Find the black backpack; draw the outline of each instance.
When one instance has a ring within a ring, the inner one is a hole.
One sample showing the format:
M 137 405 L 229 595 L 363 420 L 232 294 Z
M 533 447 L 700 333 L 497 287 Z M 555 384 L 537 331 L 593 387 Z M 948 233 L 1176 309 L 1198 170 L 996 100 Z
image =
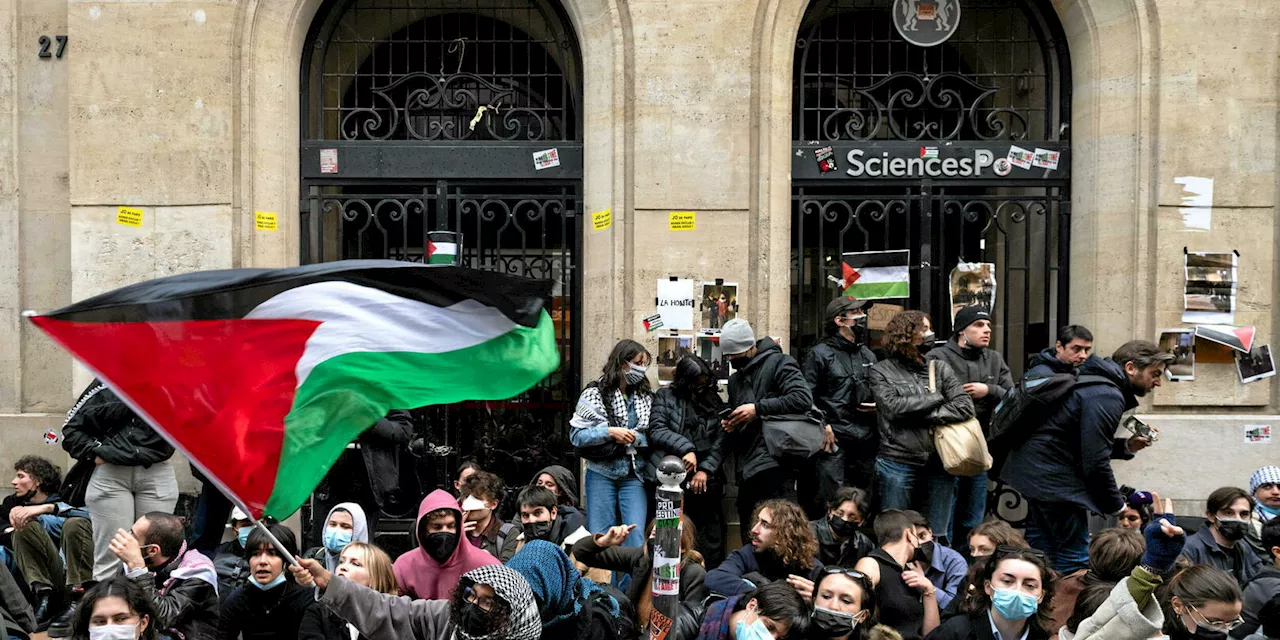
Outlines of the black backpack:
M 997 465 L 1001 464 L 1008 453 L 1026 440 L 1057 411 L 1075 389 L 1082 386 L 1101 384 L 1115 385 L 1112 381 L 1104 377 L 1093 375 L 1081 375 L 1074 372 L 1054 374 L 1046 377 L 1025 378 L 1005 394 L 993 411 L 988 436 L 988 447 Z
M 636 620 L 637 614 L 627 597 L 610 584 L 599 584 L 601 591 L 595 592 L 583 602 L 581 610 L 577 616 L 577 640 L 638 640 L 641 634 Z M 618 615 L 613 615 L 611 599 L 617 602 L 619 609 Z

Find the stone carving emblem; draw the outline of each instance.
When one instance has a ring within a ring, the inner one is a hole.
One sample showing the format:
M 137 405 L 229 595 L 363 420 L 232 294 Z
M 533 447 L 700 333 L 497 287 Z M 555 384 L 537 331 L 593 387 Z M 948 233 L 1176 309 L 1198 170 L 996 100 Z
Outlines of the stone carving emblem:
M 927 47 L 941 44 L 951 37 L 957 29 L 960 17 L 960 0 L 895 0 L 893 10 L 894 23 L 900 35 L 909 42 L 918 46 Z

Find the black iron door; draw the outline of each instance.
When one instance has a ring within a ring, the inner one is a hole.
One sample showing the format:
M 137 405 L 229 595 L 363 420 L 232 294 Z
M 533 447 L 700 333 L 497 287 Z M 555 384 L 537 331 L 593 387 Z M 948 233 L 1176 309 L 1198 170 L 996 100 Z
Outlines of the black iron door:
M 368 468 L 364 435 L 317 490 L 307 511 L 305 538 L 317 542 L 329 506 L 345 499 L 379 507 L 379 544 L 392 552 L 409 548 L 418 501 L 434 488 L 449 488 L 461 460 L 473 460 L 500 473 L 516 489 L 542 467 L 568 460 L 567 423 L 578 390 L 577 357 L 579 343 L 582 148 L 578 105 L 581 94 L 580 63 L 576 39 L 560 6 L 553 0 L 330 0 L 316 16 L 303 65 L 300 226 L 302 263 L 361 258 L 424 261 L 429 231 L 460 233 L 459 264 L 555 282 L 551 310 L 563 366 L 531 391 L 507 401 L 467 403 L 414 410 L 413 442 L 395 447 L 400 468 Z

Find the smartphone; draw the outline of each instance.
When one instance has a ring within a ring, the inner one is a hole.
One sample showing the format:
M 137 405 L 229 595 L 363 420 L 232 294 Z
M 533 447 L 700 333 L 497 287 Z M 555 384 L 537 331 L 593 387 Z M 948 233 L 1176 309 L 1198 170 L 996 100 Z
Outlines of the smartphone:
M 721 419 L 727 419 L 733 413 L 734 409 L 733 407 L 727 407 L 722 409 L 718 414 Z
M 472 496 L 468 496 L 462 501 L 461 508 L 464 511 L 473 511 L 485 509 L 486 507 L 484 502 Z

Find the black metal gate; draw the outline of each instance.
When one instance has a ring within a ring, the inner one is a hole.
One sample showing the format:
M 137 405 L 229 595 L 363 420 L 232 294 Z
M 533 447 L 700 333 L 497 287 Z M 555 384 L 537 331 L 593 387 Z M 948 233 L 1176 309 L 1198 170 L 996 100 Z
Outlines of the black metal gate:
M 411 524 L 422 495 L 437 487 L 447 487 L 460 460 L 472 459 L 497 470 L 511 483 L 522 483 L 541 467 L 568 459 L 567 424 L 578 387 L 581 218 L 580 60 L 575 37 L 561 8 L 551 0 L 329 0 L 317 15 L 302 64 L 302 142 L 301 259 L 303 263 L 360 258 L 424 261 L 428 231 L 453 231 L 461 234 L 460 265 L 555 281 L 551 311 L 562 360 L 562 368 L 529 392 L 509 401 L 468 403 L 415 410 L 415 440 L 402 452 L 397 491 L 375 490 L 371 469 L 366 469 L 357 443 L 316 491 L 304 514 L 304 538 L 316 543 L 329 506 L 346 499 L 379 506 L 378 543 L 393 553 L 411 546 Z
M 1070 67 L 1065 37 L 1048 0 L 950 0 L 961 9 L 956 30 L 946 43 L 927 48 L 908 43 L 896 30 L 893 11 L 918 4 L 888 0 L 814 0 L 804 16 L 796 48 L 793 98 L 791 344 L 793 355 L 799 357 L 824 335 L 823 308 L 839 291 L 842 253 L 904 249 L 910 250 L 910 298 L 883 301 L 929 312 L 940 336 L 951 329 L 951 271 L 960 261 L 996 264 L 995 347 L 1002 351 L 1016 376 L 1022 374 L 1027 358 L 1048 345 L 1069 314 L 1070 172 Z M 1019 496 L 998 490 L 997 513 L 1014 522 L 1023 517 Z

